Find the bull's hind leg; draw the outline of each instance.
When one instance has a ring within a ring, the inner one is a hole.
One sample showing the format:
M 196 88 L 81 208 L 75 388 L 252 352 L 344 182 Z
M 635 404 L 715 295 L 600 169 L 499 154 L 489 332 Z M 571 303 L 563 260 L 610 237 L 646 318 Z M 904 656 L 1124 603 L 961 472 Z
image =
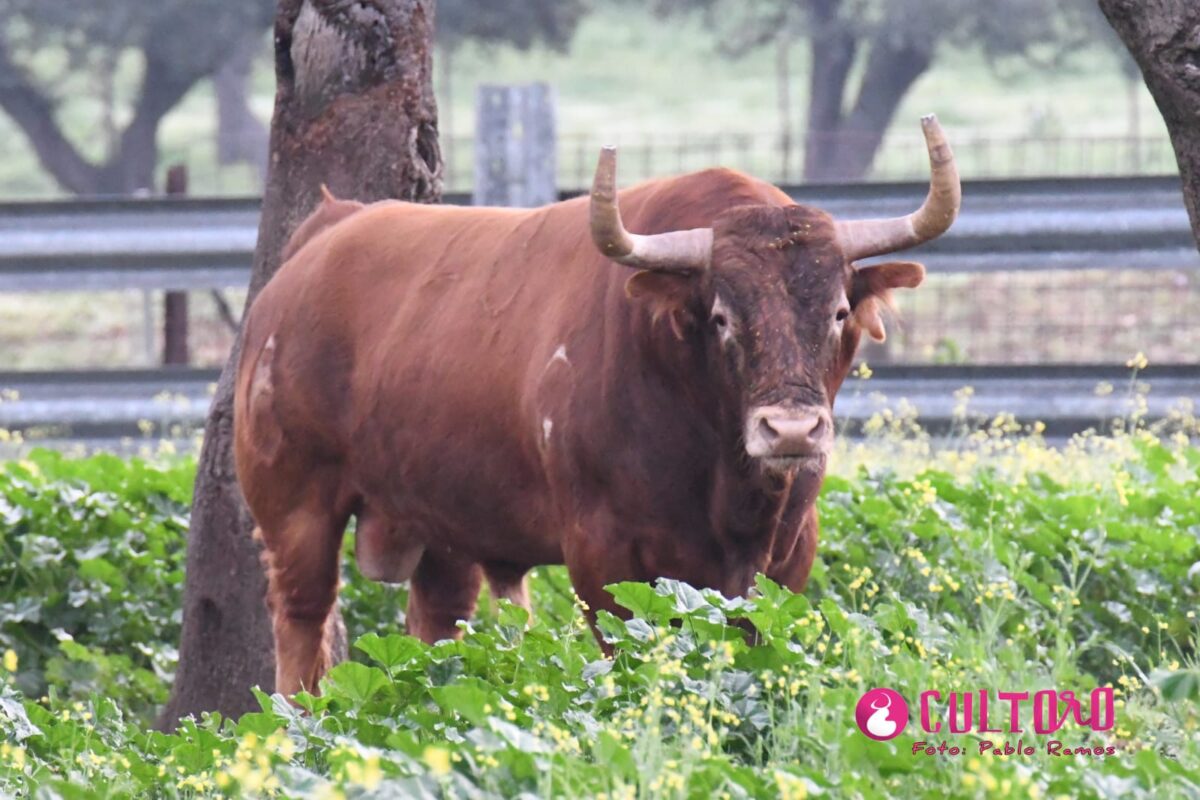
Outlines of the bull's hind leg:
M 338 592 L 340 547 L 348 515 L 335 512 L 331 504 L 318 503 L 315 499 L 293 511 L 273 525 L 263 524 L 260 529 L 266 548 L 264 559 L 268 569 L 268 601 L 272 611 L 276 661 L 276 691 L 290 696 L 302 689 L 315 692 L 319 681 L 331 665 L 334 643 L 338 633 L 333 610 Z
M 457 626 L 458 620 L 469 619 L 475 610 L 482 579 L 482 569 L 477 563 L 432 548 L 425 550 L 411 580 L 407 614 L 408 632 L 428 643 L 459 637 L 461 633 Z

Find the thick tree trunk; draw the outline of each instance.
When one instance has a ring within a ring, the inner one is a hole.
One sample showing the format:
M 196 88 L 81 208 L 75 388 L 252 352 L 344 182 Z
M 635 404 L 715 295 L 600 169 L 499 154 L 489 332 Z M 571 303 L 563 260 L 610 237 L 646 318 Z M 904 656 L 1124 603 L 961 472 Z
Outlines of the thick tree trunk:
M 431 71 L 434 0 L 279 0 L 275 31 L 277 94 L 271 129 L 268 174 L 248 304 L 277 269 L 282 247 L 298 223 L 316 206 L 322 182 L 338 195 L 370 201 L 389 197 L 431 202 L 441 199 L 441 165 Z M 171 699 L 158 722 L 168 728 L 183 716 L 213 709 L 231 717 L 254 707 L 250 687 L 273 688 L 272 632 L 265 603 L 265 579 L 250 519 L 235 479 L 231 449 L 233 382 L 240 349 L 240 336 L 218 383 L 198 467 L 188 546 L 180 663 Z
M 1165 122 L 1172 141 L 1183 180 L 1183 192 L 1197 246 L 1200 247 L 1200 4 L 1193 0 L 1099 0 L 1100 8 L 1134 58 Z

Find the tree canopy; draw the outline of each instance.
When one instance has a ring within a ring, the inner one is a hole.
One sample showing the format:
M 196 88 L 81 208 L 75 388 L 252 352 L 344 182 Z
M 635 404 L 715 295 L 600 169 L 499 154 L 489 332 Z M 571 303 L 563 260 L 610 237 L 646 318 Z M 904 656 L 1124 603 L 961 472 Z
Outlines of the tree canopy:
M 467 40 L 491 44 L 509 44 L 523 51 L 540 44 L 562 51 L 566 49 L 579 22 L 591 9 L 588 0 L 437 0 L 436 37 L 439 44 L 453 48 Z
M 270 0 L 115 0 L 99 3 L 81 3 L 76 0 L 0 0 L 0 18 L 6 20 L 0 32 L 0 106 L 25 133 L 44 168 L 67 190 L 78 193 L 107 193 L 126 192 L 151 186 L 157 157 L 156 135 L 159 122 L 197 82 L 213 73 L 248 31 L 257 36 L 271 24 L 274 3 Z M 60 118 L 64 87 L 77 85 L 82 80 L 107 109 L 108 118 L 97 120 L 102 133 L 109 134 L 99 158 L 87 154 L 96 132 L 89 128 L 87 137 L 69 137 Z M 134 53 L 140 75 L 128 115 L 113 113 L 113 77 L 122 59 Z M 124 125 L 116 124 L 119 117 L 128 117 Z
M 933 64 L 939 47 L 980 46 L 991 59 L 1014 55 L 1050 59 L 1092 39 L 1100 16 L 1087 0 L 1048 3 L 1043 0 L 656 0 L 660 14 L 701 13 L 720 36 L 719 50 L 733 57 L 769 43 L 806 42 L 810 56 L 809 91 L 807 99 L 805 173 L 809 179 L 850 179 L 864 176 L 899 104 L 910 88 Z

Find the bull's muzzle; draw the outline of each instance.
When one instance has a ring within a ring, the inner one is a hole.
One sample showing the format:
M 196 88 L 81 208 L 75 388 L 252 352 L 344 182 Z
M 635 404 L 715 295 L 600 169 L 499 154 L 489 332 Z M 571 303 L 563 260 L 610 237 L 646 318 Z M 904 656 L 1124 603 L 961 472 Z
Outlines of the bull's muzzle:
M 817 407 L 761 406 L 752 410 L 747 419 L 745 434 L 746 452 L 752 457 L 773 460 L 802 460 L 826 456 L 833 443 L 833 426 L 830 414 L 825 408 Z

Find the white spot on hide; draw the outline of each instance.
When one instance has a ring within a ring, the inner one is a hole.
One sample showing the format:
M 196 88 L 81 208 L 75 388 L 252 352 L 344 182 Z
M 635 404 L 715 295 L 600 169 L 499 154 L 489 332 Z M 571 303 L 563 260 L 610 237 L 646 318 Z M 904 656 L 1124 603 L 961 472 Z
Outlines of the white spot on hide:
M 543 444 L 544 446 L 548 444 L 553 428 L 553 422 L 551 418 L 545 417 L 542 422 Z

